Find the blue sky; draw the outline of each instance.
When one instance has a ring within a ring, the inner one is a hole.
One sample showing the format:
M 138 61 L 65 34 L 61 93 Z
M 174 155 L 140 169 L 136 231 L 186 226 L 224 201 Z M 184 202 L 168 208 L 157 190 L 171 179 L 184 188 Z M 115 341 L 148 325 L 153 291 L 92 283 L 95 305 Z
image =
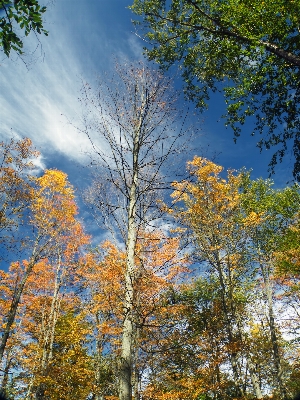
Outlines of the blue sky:
M 0 58 L 0 95 L 1 139 L 6 139 L 13 135 L 21 137 L 26 136 L 31 138 L 41 153 L 40 165 L 44 168 L 58 168 L 68 173 L 71 182 L 76 186 L 80 186 L 85 179 L 88 159 L 85 153 L 89 148 L 89 143 L 84 134 L 79 133 L 73 125 L 77 125 L 82 112 L 79 100 L 82 81 L 87 81 L 96 87 L 97 76 L 113 72 L 115 60 L 122 62 L 139 60 L 143 58 L 142 53 L 143 41 L 136 35 L 131 20 L 135 17 L 127 7 L 131 3 L 123 0 L 56 0 L 50 2 L 45 17 L 45 28 L 50 32 L 48 37 L 39 37 L 40 44 L 33 34 L 24 40 L 26 55 L 23 61 L 14 54 L 9 60 L 2 54 Z M 264 151 L 261 155 L 255 145 L 259 138 L 250 136 L 253 127 L 246 124 L 243 133 L 235 145 L 232 138 L 233 134 L 231 130 L 225 128 L 224 123 L 220 118 L 224 111 L 223 99 L 215 95 L 210 102 L 210 108 L 208 112 L 194 116 L 195 110 L 193 105 L 182 103 L 183 112 L 189 106 L 191 119 L 201 126 L 201 134 L 194 138 L 193 149 L 187 158 L 191 159 L 195 153 L 210 158 L 216 156 L 215 161 L 227 168 L 239 169 L 244 166 L 253 169 L 253 177 L 268 177 L 267 166 L 273 151 Z M 284 186 L 291 177 L 292 162 L 287 158 L 285 163 L 278 166 L 274 178 L 276 186 Z M 180 79 L 175 85 L 180 88 Z M 35 49 L 34 55 L 29 54 Z

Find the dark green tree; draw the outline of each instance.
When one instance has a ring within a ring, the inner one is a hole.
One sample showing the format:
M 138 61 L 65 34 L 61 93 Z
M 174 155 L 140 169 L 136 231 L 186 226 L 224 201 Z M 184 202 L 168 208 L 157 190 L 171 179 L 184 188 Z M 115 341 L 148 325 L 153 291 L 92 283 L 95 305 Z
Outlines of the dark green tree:
M 42 7 L 37 0 L 14 0 L 14 2 L 7 0 L 0 0 L 0 48 L 2 48 L 6 56 L 9 57 L 12 50 L 19 54 L 23 54 L 22 47 L 23 49 L 23 41 L 22 37 L 23 33 L 27 36 L 32 32 L 40 34 L 42 33 L 48 35 L 47 31 L 43 27 L 43 21 L 42 17 L 46 10 L 45 6 Z
M 271 158 L 269 166 L 272 173 L 277 162 L 282 161 L 291 142 L 295 159 L 293 172 L 295 179 L 300 180 L 300 84 L 300 2 L 296 0 L 240 0 L 134 0 L 132 10 L 143 17 L 143 22 L 138 22 L 146 30 L 146 40 L 149 44 L 145 50 L 149 59 L 157 61 L 164 69 L 177 63 L 181 69 L 187 97 L 195 101 L 201 110 L 206 109 L 211 94 L 217 91 L 224 93 L 227 106 L 226 124 L 233 128 L 235 141 L 240 134 L 244 123 L 247 118 L 253 122 L 253 136 L 256 132 L 260 137 L 257 146 L 261 149 L 274 147 L 275 152 Z

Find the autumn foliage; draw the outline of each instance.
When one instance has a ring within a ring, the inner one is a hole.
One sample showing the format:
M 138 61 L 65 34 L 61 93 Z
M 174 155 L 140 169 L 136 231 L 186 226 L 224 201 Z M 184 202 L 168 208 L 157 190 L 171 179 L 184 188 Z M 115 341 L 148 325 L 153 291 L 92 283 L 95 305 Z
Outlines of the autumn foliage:
M 222 167 L 204 158 L 196 157 L 187 164 L 188 179 L 172 183 L 172 204 L 160 206 L 163 211 L 168 211 L 169 226 L 137 227 L 134 253 L 131 321 L 132 327 L 132 398 L 148 400 L 179 400 L 288 399 L 299 390 L 299 270 L 299 190 L 297 186 L 275 191 L 270 181 L 252 180 L 247 171 L 223 171 Z M 128 262 L 126 249 L 122 244 L 108 240 L 96 244 L 85 232 L 78 214 L 74 190 L 65 173 L 57 170 L 46 170 L 36 176 L 34 162 L 38 154 L 28 139 L 1 144 L 2 162 L 0 178 L 2 268 L 0 272 L 0 319 L 2 359 L 1 368 L 1 387 L 10 398 L 21 399 L 65 400 L 82 399 L 114 400 L 119 398 L 119 378 L 123 325 L 128 312 L 125 299 L 128 286 L 124 278 Z

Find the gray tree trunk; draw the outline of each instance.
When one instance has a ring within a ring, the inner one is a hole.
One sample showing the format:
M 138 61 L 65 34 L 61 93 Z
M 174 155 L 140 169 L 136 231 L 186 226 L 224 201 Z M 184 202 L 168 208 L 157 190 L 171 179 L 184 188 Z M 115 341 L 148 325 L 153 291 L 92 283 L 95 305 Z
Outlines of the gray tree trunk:
M 283 400 L 287 400 L 288 396 L 287 397 L 287 392 L 283 382 L 281 360 L 279 349 L 278 340 L 276 332 L 276 327 L 273 306 L 273 292 L 268 269 L 268 266 L 266 266 L 260 261 L 260 267 L 263 278 L 264 284 L 264 289 L 267 302 L 268 310 L 268 321 L 273 353 L 273 357 L 277 382 L 277 386 L 280 392 L 280 395 Z
M 140 99 L 141 103 L 140 117 L 136 129 L 133 133 L 132 166 L 132 181 L 130 189 L 128 212 L 128 224 L 126 249 L 127 255 L 126 259 L 125 284 L 124 315 L 124 319 L 122 333 L 122 342 L 120 367 L 119 396 L 120 400 L 132 400 L 132 382 L 134 342 L 134 307 L 136 271 L 135 262 L 135 254 L 137 235 L 136 206 L 137 200 L 137 189 L 139 182 L 139 171 L 140 165 L 139 161 L 140 141 L 140 132 L 142 128 L 144 118 L 147 111 L 147 93 L 141 93 L 142 98 Z
M 233 297 L 233 289 L 231 286 L 230 271 L 230 266 L 228 267 L 229 271 L 229 280 L 228 284 L 230 287 L 226 288 L 226 284 L 224 280 L 222 264 L 220 260 L 219 255 L 216 255 L 216 265 L 219 277 L 220 286 L 221 286 L 222 305 L 225 318 L 226 329 L 228 337 L 229 342 L 233 345 L 235 340 L 234 335 L 234 329 L 232 325 L 232 321 L 236 321 L 239 328 L 237 334 L 240 339 L 242 338 L 241 329 L 241 323 L 239 315 L 237 315 Z M 244 392 L 243 385 L 240 372 L 240 365 L 236 351 L 231 351 L 230 356 L 230 360 L 235 381 L 236 390 L 238 396 L 243 396 Z M 262 399 L 263 397 L 253 363 L 252 363 L 248 354 L 244 354 L 249 368 L 250 376 L 253 388 L 257 399 Z
M 26 283 L 32 271 L 37 260 L 36 253 L 36 247 L 34 247 L 31 259 L 26 269 L 20 282 L 16 287 L 14 292 L 9 311 L 6 317 L 6 324 L 3 332 L 1 341 L 0 346 L 0 362 L 2 361 L 4 354 L 5 349 L 11 330 L 13 323 L 14 323 L 17 311 L 23 291 Z M 36 241 L 38 242 L 39 237 Z

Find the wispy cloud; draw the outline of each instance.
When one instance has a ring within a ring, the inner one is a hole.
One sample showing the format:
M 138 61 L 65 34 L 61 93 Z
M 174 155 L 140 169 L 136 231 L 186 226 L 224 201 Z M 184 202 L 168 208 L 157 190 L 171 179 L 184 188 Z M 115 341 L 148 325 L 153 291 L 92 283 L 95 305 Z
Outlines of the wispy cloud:
M 45 28 L 49 30 L 49 37 L 39 37 L 41 45 L 31 59 L 38 58 L 27 69 L 23 62 L 15 56 L 13 60 L 2 58 L 0 62 L 0 139 L 14 135 L 30 137 L 45 157 L 46 162 L 55 155 L 55 161 L 59 160 L 58 153 L 68 160 L 74 160 L 83 165 L 87 163 L 86 153 L 90 148 L 90 144 L 85 134 L 74 128 L 79 125 L 82 111 L 79 100 L 82 81 L 90 82 L 93 89 L 97 88 L 97 76 L 106 72 L 108 77 L 113 73 L 115 61 L 122 62 L 134 61 L 142 59 L 142 48 L 145 43 L 136 35 L 131 20 L 133 16 L 124 3 L 119 0 L 64 0 L 53 2 L 45 14 L 46 19 Z M 234 146 L 230 129 L 226 131 L 222 122 L 216 123 L 224 108 L 219 99 L 215 95 L 212 105 L 206 116 L 206 121 L 198 124 L 203 128 L 203 134 L 193 140 L 193 145 L 201 150 L 196 153 L 206 156 L 218 155 L 216 161 L 227 167 L 237 168 L 253 166 L 258 176 L 262 172 L 266 177 L 269 154 L 264 152 L 261 156 L 255 146 L 257 138 L 250 137 L 252 127 L 244 126 L 243 133 Z M 33 34 L 23 39 L 26 49 L 34 49 L 38 43 Z M 280 173 L 285 181 L 288 173 L 281 169 L 286 166 L 280 165 Z M 58 163 L 57 168 L 62 168 Z M 194 105 L 190 105 L 191 111 Z
M 0 113 L 1 122 L 0 137 L 10 137 L 13 133 L 18 136 L 28 136 L 43 153 L 52 152 L 61 152 L 69 158 L 83 163 L 87 162 L 84 153 L 90 149 L 90 144 L 86 136 L 76 129 L 82 111 L 79 99 L 82 80 L 95 81 L 96 74 L 113 67 L 114 59 L 129 53 L 136 56 L 141 54 L 139 47 L 129 30 L 118 42 L 117 37 L 120 37 L 120 32 L 107 31 L 108 20 L 103 13 L 114 14 L 116 26 L 122 29 L 122 15 L 117 15 L 109 6 L 109 2 L 90 1 L 88 8 L 85 1 L 78 1 L 75 8 L 74 2 L 66 1 L 57 2 L 48 9 L 46 16 L 46 25 L 49 30 L 49 36 L 40 38 L 44 57 L 40 58 L 27 69 L 23 62 L 19 58 L 15 61 L 4 60 L 0 67 Z M 29 36 L 26 40 L 29 48 L 34 46 L 35 38 Z M 29 46 L 32 39 L 33 44 Z

